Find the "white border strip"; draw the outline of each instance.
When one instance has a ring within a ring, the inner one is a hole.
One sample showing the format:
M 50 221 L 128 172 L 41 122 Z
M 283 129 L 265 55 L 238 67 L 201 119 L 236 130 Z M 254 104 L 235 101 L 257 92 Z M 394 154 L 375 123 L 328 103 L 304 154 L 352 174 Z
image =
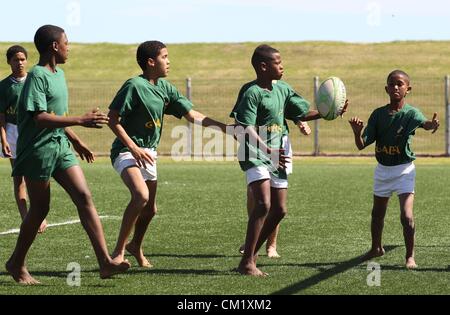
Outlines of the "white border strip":
M 79 218 L 78 220 L 72 220 L 59 223 L 48 224 L 46 228 L 61 226 L 75 224 L 80 223 L 80 222 Z M 17 234 L 20 232 L 20 228 L 15 228 L 17 229 L 12 229 L 4 232 L 0 232 L 0 236 L 3 235 Z M 99 216 L 100 219 L 106 219 L 110 218 L 111 219 L 115 218 L 119 218 L 121 217 L 111 216 L 106 215 L 104 216 Z

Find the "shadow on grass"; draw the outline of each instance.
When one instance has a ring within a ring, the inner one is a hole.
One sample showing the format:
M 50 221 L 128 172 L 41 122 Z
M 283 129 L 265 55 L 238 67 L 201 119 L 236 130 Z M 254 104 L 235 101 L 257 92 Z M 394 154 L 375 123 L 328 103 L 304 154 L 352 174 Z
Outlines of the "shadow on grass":
M 187 269 L 155 269 L 153 268 L 149 269 L 145 269 L 141 268 L 139 269 L 129 269 L 125 274 L 129 275 L 146 273 L 144 274 L 165 275 L 197 275 L 218 276 L 223 276 L 227 272 L 212 270 Z
M 301 291 L 309 288 L 336 275 L 356 267 L 364 262 L 361 260 L 362 256 L 359 256 L 344 262 L 318 263 L 300 264 L 296 266 L 314 267 L 321 271 L 320 273 L 312 276 L 299 282 L 277 291 L 270 294 L 273 295 L 290 295 L 295 294 Z M 393 250 L 400 246 L 396 245 L 389 245 L 384 247 L 386 253 Z M 335 266 L 330 268 L 326 268 L 326 266 Z
M 184 258 L 195 258 L 199 259 L 210 258 L 226 258 L 231 257 L 226 255 L 206 254 L 171 254 L 151 253 L 144 253 L 145 256 L 150 257 L 150 259 L 153 257 L 163 257 Z M 130 254 L 125 255 L 128 259 L 129 257 L 133 258 L 134 257 Z

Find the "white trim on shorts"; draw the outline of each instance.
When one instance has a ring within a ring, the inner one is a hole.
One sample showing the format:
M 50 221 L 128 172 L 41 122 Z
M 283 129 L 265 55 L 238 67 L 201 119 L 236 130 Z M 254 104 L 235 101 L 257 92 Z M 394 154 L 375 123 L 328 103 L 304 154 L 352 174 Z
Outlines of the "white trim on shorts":
M 380 197 L 391 197 L 394 192 L 398 195 L 409 193 L 415 194 L 415 180 L 416 172 L 414 163 L 410 161 L 410 163 L 393 166 L 385 166 L 379 163 L 375 169 L 374 174 L 374 185 L 373 187 L 374 195 Z
M 156 165 L 157 153 L 154 149 L 142 148 L 147 152 L 152 155 L 155 161 L 153 165 L 146 163 L 146 167 L 138 167 L 136 160 L 131 153 L 128 151 L 120 153 L 114 162 L 113 166 L 119 175 L 121 175 L 124 169 L 135 166 L 139 168 L 143 177 L 145 181 L 157 181 L 157 167 Z
M 18 134 L 18 129 L 17 125 L 9 123 L 6 123 L 6 129 L 5 127 L 6 133 L 6 139 L 10 147 L 12 154 L 11 160 L 12 159 L 16 159 L 16 153 Z M 0 150 L 0 157 L 4 158 L 5 157 L 3 154 L 2 150 Z

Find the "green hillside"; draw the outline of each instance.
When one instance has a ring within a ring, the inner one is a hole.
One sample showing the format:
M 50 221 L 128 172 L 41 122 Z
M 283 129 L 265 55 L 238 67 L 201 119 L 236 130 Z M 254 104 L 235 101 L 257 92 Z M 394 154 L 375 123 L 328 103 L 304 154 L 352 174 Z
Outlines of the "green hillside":
M 346 85 L 351 106 L 348 116 L 358 115 L 365 120 L 374 108 L 385 104 L 387 100 L 384 90 L 385 78 L 390 71 L 398 67 L 409 73 L 412 79 L 413 90 L 409 101 L 421 109 L 427 117 L 437 110 L 440 120 L 444 120 L 444 90 L 443 77 L 450 72 L 450 41 L 410 41 L 371 44 L 361 44 L 334 42 L 298 42 L 268 43 L 281 50 L 285 71 L 285 79 L 307 99 L 312 100 L 313 90 L 313 77 L 318 76 L 322 79 L 332 75 L 341 77 Z M 240 86 L 255 77 L 250 62 L 251 54 L 258 43 L 231 43 L 227 44 L 168 44 L 171 69 L 168 79 L 185 92 L 185 77 L 192 77 L 193 101 L 197 109 L 219 120 L 229 121 L 228 114 L 234 104 Z M 124 80 L 140 73 L 135 60 L 136 45 L 126 45 L 102 43 L 96 44 L 81 44 L 73 43 L 70 48 L 69 62 L 64 66 L 70 90 L 71 102 L 70 106 L 72 114 L 79 114 L 97 105 L 106 110 L 113 96 Z M 320 122 L 320 140 L 322 153 L 355 153 L 351 133 L 345 119 L 331 122 Z M 415 141 L 415 146 L 418 153 L 442 154 L 444 149 L 444 134 L 441 129 L 436 135 L 431 136 L 423 131 L 419 131 Z M 113 138 L 111 132 L 105 128 L 93 136 L 87 133 L 91 131 L 77 128 L 79 132 L 96 151 L 106 153 Z M 168 117 L 166 121 L 165 130 L 160 148 L 161 152 L 170 153 L 173 142 L 169 135 L 173 126 L 187 123 Z M 313 152 L 313 137 L 299 139 L 298 133 L 293 129 L 294 149 L 297 153 L 307 154 Z M 29 51 L 29 65 L 36 63 L 37 55 L 31 43 L 22 43 Z M 10 72 L 8 66 L 5 62 L 0 65 L 0 75 L 5 76 Z M 3 54 L 12 43 L 0 43 L 0 50 Z

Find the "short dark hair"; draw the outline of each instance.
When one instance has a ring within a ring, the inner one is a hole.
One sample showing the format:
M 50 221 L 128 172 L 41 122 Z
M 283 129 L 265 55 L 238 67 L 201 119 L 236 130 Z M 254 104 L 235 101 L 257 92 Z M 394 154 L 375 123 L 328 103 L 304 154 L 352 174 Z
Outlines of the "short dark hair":
M 137 62 L 143 71 L 145 71 L 148 59 L 150 58 L 155 59 L 163 48 L 167 48 L 165 44 L 159 41 L 147 41 L 140 44 L 137 50 L 136 59 L 137 57 Z
M 40 54 L 44 53 L 48 50 L 49 46 L 53 44 L 53 42 L 57 42 L 65 31 L 60 27 L 52 25 L 44 25 L 39 28 L 36 32 L 36 33 L 34 37 L 34 42 L 37 49 Z
M 9 47 L 6 53 L 6 56 L 8 63 L 14 55 L 18 53 L 22 53 L 24 54 L 26 58 L 28 58 L 28 54 L 25 48 L 21 46 L 17 45 L 16 45 Z
M 389 74 L 387 78 L 387 82 L 389 82 L 390 78 L 394 76 L 395 75 L 400 75 L 404 76 L 407 80 L 409 85 L 410 81 L 410 79 L 409 75 L 405 72 L 401 70 L 397 69 L 395 70 L 394 70 Z
M 264 44 L 257 46 L 252 56 L 251 60 L 252 66 L 256 69 L 261 62 L 269 62 L 274 59 L 273 58 L 273 54 L 278 53 L 280 52 L 276 49 L 268 45 Z

